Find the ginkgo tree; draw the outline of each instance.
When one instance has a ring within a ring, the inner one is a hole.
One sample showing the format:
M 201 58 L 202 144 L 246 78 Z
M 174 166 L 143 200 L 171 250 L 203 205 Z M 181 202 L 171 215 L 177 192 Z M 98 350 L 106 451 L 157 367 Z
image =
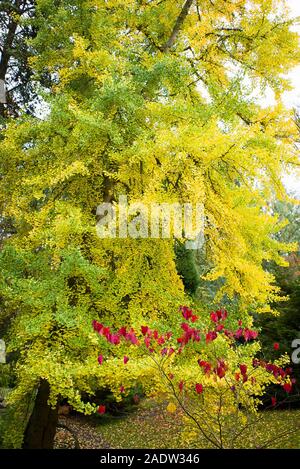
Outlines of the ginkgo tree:
M 183 1 L 91 0 L 37 0 L 34 22 L 38 34 L 29 46 L 35 51 L 30 61 L 37 82 L 46 74 L 52 77 L 52 89 L 44 96 L 50 111 L 41 119 L 24 116 L 7 126 L 0 146 L 0 211 L 14 223 L 14 234 L 7 239 L 1 252 L 0 294 L 1 298 L 1 320 L 10 323 L 7 337 L 8 349 L 18 355 L 16 367 L 17 385 L 10 397 L 11 405 L 24 407 L 25 397 L 38 391 L 36 403 L 45 408 L 48 402 L 54 407 L 62 396 L 78 410 L 92 412 L 94 407 L 81 401 L 81 392 L 91 393 L 103 380 L 95 363 L 95 338 L 90 328 L 90 320 L 99 318 L 117 326 L 126 323 L 137 327 L 146 319 L 168 323 L 174 321 L 174 307 L 184 303 L 184 288 L 176 269 L 173 239 L 100 239 L 96 230 L 98 204 L 115 203 L 120 195 L 126 195 L 129 202 L 203 204 L 205 219 L 204 231 L 206 255 L 211 267 L 206 279 L 222 279 L 217 302 L 225 295 L 237 299 L 245 317 L 250 309 L 260 312 L 268 311 L 278 292 L 273 276 L 262 268 L 265 260 L 283 263 L 280 253 L 292 247 L 281 243 L 272 235 L 283 226 L 267 206 L 272 197 L 285 198 L 281 177 L 283 170 L 298 163 L 293 143 L 298 134 L 291 112 L 285 109 L 280 96 L 290 85 L 284 74 L 299 61 L 298 34 L 292 31 L 287 6 L 283 0 L 189 0 Z M 49 411 L 44 413 L 34 412 L 25 433 L 25 447 L 51 445 L 56 420 Z M 49 427 L 50 414 L 53 425 L 48 441 L 31 441 L 31 426 Z M 20 445 L 23 437 L 16 426 L 7 432 L 7 444 Z M 267 88 L 274 92 L 274 105 L 263 108 L 258 101 Z

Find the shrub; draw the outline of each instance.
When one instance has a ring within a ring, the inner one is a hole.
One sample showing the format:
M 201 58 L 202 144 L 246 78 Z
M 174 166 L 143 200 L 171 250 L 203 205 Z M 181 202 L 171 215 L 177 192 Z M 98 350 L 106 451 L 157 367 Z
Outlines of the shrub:
M 266 389 L 271 383 L 283 390 L 287 399 L 295 382 L 291 374 L 291 369 L 284 366 L 290 361 L 287 355 L 282 356 L 273 362 L 267 362 L 256 357 L 260 349 L 257 330 L 251 329 L 250 316 L 248 320 L 249 324 L 243 324 L 241 320 L 228 317 L 227 311 L 223 309 L 211 312 L 209 318 L 196 316 L 192 310 L 185 306 L 180 308 L 181 317 L 173 331 L 159 331 L 144 325 L 138 332 L 131 328 L 123 327 L 116 332 L 94 320 L 93 327 L 103 341 L 111 347 L 106 355 L 99 353 L 98 362 L 117 399 L 121 400 L 128 392 L 134 381 L 139 380 L 143 383 L 144 391 L 149 396 L 165 395 L 169 399 L 168 411 L 177 415 L 177 409 L 183 414 L 182 433 L 185 443 L 195 444 L 204 438 L 208 447 L 221 448 L 232 448 L 244 446 L 257 447 L 268 447 L 274 440 L 261 440 L 259 432 L 254 431 L 262 422 L 264 414 L 258 412 L 258 408 L 263 402 Z M 300 428 L 289 428 L 288 425 L 276 439 Z M 274 394 L 270 407 L 275 408 L 280 404 Z M 105 413 L 105 406 L 101 403 L 98 408 L 99 415 Z M 114 347 L 118 348 L 118 355 L 124 353 L 123 359 L 114 354 Z M 247 443 L 243 442 L 247 434 Z

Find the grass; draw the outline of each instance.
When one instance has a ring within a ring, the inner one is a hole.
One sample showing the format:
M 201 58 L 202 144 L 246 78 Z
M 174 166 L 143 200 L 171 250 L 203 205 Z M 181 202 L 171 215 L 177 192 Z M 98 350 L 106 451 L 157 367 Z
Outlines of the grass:
M 289 430 L 293 430 L 299 429 L 300 417 L 300 409 L 295 410 L 286 410 L 266 411 L 263 424 L 256 428 L 256 433 L 265 441 L 274 440 L 272 444 L 269 448 L 296 449 L 300 449 L 300 430 L 291 433 L 285 437 L 281 437 L 277 440 L 275 440 L 283 431 L 288 425 Z
M 107 443 L 114 448 L 139 448 L 143 449 L 156 448 L 183 448 L 184 446 L 180 440 L 180 433 L 181 429 L 180 420 L 176 420 L 173 414 L 168 414 L 165 409 L 165 404 L 157 404 L 150 400 L 142 400 L 137 408 L 121 417 L 113 417 L 108 414 L 99 417 L 98 431 L 102 434 Z
M 101 437 L 110 447 L 120 449 L 138 448 L 142 449 L 193 448 L 204 448 L 208 446 L 204 440 L 198 441 L 196 445 L 189 445 L 185 443 L 181 436 L 181 417 L 177 414 L 171 414 L 166 411 L 166 402 L 158 403 L 150 399 L 146 399 L 141 401 L 139 405 L 129 409 L 120 416 L 113 416 L 109 414 L 87 418 L 87 421 L 91 419 L 96 426 L 95 430 L 101 434 Z M 299 427 L 300 417 L 300 409 L 296 410 L 286 410 L 264 411 L 264 422 L 255 428 L 255 435 L 261 441 L 275 440 L 270 448 L 296 449 L 300 449 L 300 431 L 292 433 L 284 438 L 276 439 L 285 428 L 293 429 Z M 245 434 L 241 447 L 250 447 Z M 0 413 L 0 428 L 3 421 L 4 410 L 2 416 Z M 251 429 L 251 437 L 254 433 Z
M 126 449 L 131 448 L 137 448 L 146 449 L 152 448 L 159 449 L 196 447 L 185 445 L 181 437 L 181 418 L 175 414 L 170 414 L 166 412 L 164 403 L 157 404 L 150 400 L 146 400 L 141 402 L 138 408 L 133 412 L 129 413 L 121 418 L 108 415 L 99 417 L 97 428 L 109 445 L 114 448 Z M 291 429 L 299 427 L 300 417 L 300 410 L 264 411 L 264 422 L 255 428 L 255 436 L 261 441 L 266 442 L 270 440 L 274 440 L 270 447 L 287 449 L 300 448 L 300 430 L 289 435 L 284 438 L 276 439 L 282 432 L 285 427 Z M 249 442 L 247 445 L 247 435 L 245 435 L 241 447 L 249 447 Z M 205 448 L 207 444 L 203 440 L 198 442 L 197 447 Z M 253 429 L 251 435 L 248 436 L 253 436 Z

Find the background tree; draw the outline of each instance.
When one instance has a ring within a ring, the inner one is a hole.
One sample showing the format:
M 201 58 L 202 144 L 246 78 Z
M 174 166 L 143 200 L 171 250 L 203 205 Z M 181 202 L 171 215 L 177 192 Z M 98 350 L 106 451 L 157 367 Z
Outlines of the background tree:
M 70 0 L 37 0 L 35 24 L 39 31 L 32 44 L 37 53 L 31 63 L 37 77 L 45 73 L 56 78 L 49 99 L 52 111 L 41 120 L 27 115 L 9 125 L 0 149 L 0 207 L 5 216 L 13 218 L 16 233 L 8 238 L 1 253 L 0 291 L 2 298 L 1 320 L 9 321 L 8 349 L 18 352 L 17 385 L 10 397 L 11 405 L 18 406 L 45 381 L 49 384 L 47 400 L 53 407 L 64 396 L 79 411 L 92 412 L 94 407 L 81 403 L 81 392 L 90 393 L 107 383 L 95 363 L 95 340 L 90 324 L 92 319 L 104 320 L 117 327 L 126 323 L 139 326 L 146 320 L 173 324 L 175 307 L 184 303 L 183 285 L 176 269 L 173 239 L 100 239 L 95 230 L 97 205 L 105 201 L 117 202 L 120 194 L 127 195 L 129 203 L 142 202 L 148 207 L 154 202 L 203 203 L 207 222 L 205 229 L 207 257 L 211 267 L 206 279 L 223 281 L 216 298 L 237 298 L 247 324 L 252 322 L 246 311 L 266 312 L 278 295 L 273 275 L 262 268 L 265 260 L 283 263 L 280 251 L 289 249 L 272 235 L 282 227 L 277 217 L 268 210 L 268 200 L 285 196 L 280 179 L 282 168 L 297 160 L 293 144 L 297 132 L 291 113 L 283 108 L 280 97 L 289 84 L 281 75 L 299 61 L 298 36 L 292 31 L 281 1 L 275 4 L 270 0 L 242 1 L 236 4 L 225 1 L 150 2 L 131 0 L 104 1 Z M 271 87 L 276 93 L 277 105 L 262 109 L 253 93 L 258 88 Z M 8 428 L 5 444 L 20 445 L 22 437 Z M 34 420 L 34 425 L 45 430 L 51 427 L 47 419 L 42 421 Z M 44 417 L 50 414 L 40 411 L 33 414 Z M 143 367 L 135 371 L 136 375 L 143 372 Z
M 276 358 L 279 353 L 286 352 L 290 357 L 293 351 L 292 342 L 296 339 L 300 337 L 300 332 L 299 328 L 300 320 L 299 310 L 300 304 L 300 271 L 299 267 L 300 225 L 300 213 L 299 204 L 297 201 L 297 194 L 291 194 L 291 200 L 287 202 L 276 201 L 274 205 L 274 210 L 279 214 L 281 219 L 288 220 L 289 224 L 282 229 L 277 235 L 278 239 L 290 243 L 296 243 L 297 249 L 293 253 L 286 255 L 288 266 L 284 267 L 277 266 L 271 263 L 265 267 L 275 274 L 277 284 L 281 287 L 282 295 L 287 299 L 284 301 L 278 301 L 275 306 L 279 313 L 277 316 L 267 315 L 256 318 L 257 325 L 261 327 L 262 331 L 261 338 L 263 348 L 262 349 L 267 358 Z M 297 383 L 293 391 L 293 406 L 298 406 L 300 401 L 299 396 L 299 391 L 300 369 L 299 364 L 291 363 Z M 300 120 L 298 112 L 295 110 L 295 120 L 299 133 L 300 129 Z M 299 136 L 294 146 L 299 152 Z M 275 343 L 279 345 L 278 351 L 271 345 Z M 272 395 L 273 389 L 272 386 L 269 390 L 269 395 Z
M 195 295 L 200 284 L 200 273 L 198 265 L 198 253 L 193 250 L 186 249 L 185 244 L 183 243 L 177 243 L 175 248 L 176 258 L 176 268 L 179 275 L 182 279 L 186 292 L 192 295 Z
M 28 41 L 36 36 L 36 29 L 32 21 L 35 15 L 35 0 L 1 0 L 0 5 L 0 49 L 1 53 L 0 66 L 0 80 L 5 81 L 7 91 L 6 96 L 7 105 L 0 103 L 0 114 L 2 121 L 9 116 L 18 116 L 21 111 L 32 113 L 36 104 L 38 98 L 37 91 L 37 84 L 33 78 L 33 72 L 29 62 L 33 52 Z
M 30 59 L 34 55 L 35 51 L 32 45 L 31 41 L 36 35 L 37 31 L 37 27 L 35 23 L 35 0 L 0 0 L 0 80 L 4 85 L 6 92 L 6 103 L 0 101 L 0 130 L 3 129 L 9 118 L 10 119 L 16 118 L 23 113 L 32 114 L 42 112 L 43 101 L 41 95 L 41 90 L 51 87 L 51 78 L 42 72 L 39 77 L 34 77 L 34 72 L 30 65 Z M 0 215 L 0 249 L 4 238 L 11 235 L 15 230 L 13 219 L 9 217 L 4 217 Z M 2 137 L 2 132 L 0 132 L 0 140 Z
M 298 250 L 286 256 L 288 264 L 288 267 L 280 267 L 273 264 L 267 266 L 275 275 L 276 281 L 280 288 L 285 301 L 277 301 L 274 306 L 279 314 L 275 316 L 270 314 L 259 316 L 255 319 L 255 324 L 261 328 L 261 333 L 262 351 L 267 359 L 276 359 L 280 353 L 286 353 L 291 357 L 293 351 L 292 344 L 293 341 L 300 338 L 300 331 L 299 327 L 300 321 L 300 262 L 299 253 L 300 213 L 299 206 L 292 203 L 278 203 L 275 204 L 275 209 L 283 219 L 289 219 L 289 224 L 278 235 L 281 240 L 289 242 L 296 242 L 298 246 Z M 299 388 L 299 384 L 296 383 L 293 393 L 293 399 L 287 405 L 299 406 L 300 399 Z M 295 364 L 291 362 L 290 364 L 298 383 L 300 379 L 300 369 L 299 364 Z M 274 388 L 269 388 L 269 396 L 273 395 Z M 278 344 L 279 349 L 273 347 L 274 344 Z

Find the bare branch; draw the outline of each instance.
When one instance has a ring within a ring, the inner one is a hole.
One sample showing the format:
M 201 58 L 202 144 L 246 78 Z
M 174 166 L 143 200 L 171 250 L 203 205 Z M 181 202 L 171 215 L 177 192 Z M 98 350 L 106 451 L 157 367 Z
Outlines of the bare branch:
M 170 37 L 166 42 L 162 48 L 162 52 L 167 52 L 171 49 L 175 42 L 179 32 L 189 12 L 191 6 L 193 2 L 193 0 L 186 0 L 186 1 L 177 19 Z

